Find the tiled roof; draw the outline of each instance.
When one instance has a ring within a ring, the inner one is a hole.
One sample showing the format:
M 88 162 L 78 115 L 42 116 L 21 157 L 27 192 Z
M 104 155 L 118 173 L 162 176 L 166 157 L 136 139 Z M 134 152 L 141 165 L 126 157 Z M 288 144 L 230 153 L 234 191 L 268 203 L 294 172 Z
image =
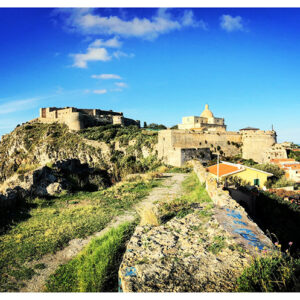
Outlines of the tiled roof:
M 295 159 L 289 158 L 282 158 L 278 159 L 271 159 L 270 162 L 273 163 L 278 163 L 287 162 L 291 162 L 295 161 Z
M 299 169 L 300 171 L 300 164 L 289 164 L 291 165 L 287 165 L 283 168 L 286 170 L 292 169 L 293 170 L 298 170 Z
M 219 176 L 227 175 L 232 173 L 244 170 L 245 169 L 240 168 L 236 166 L 231 165 L 223 163 L 220 163 L 219 166 Z M 208 171 L 213 174 L 217 176 L 217 165 L 213 165 L 213 166 L 208 167 Z

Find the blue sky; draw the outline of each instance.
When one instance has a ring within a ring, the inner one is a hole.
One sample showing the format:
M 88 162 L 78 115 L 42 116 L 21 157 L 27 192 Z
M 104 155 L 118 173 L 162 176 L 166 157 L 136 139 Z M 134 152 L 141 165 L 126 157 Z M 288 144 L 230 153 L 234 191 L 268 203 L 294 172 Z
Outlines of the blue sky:
M 279 143 L 286 140 L 300 143 L 299 113 L 300 109 L 300 9 L 259 9 L 201 8 L 159 9 L 155 8 L 127 9 L 89 9 L 1 8 L 0 13 L 0 34 L 1 38 L 0 57 L 0 136 L 11 131 L 16 125 L 38 116 L 38 108 L 48 106 L 110 109 L 124 112 L 125 116 L 147 122 L 161 123 L 170 126 L 180 123 L 183 116 L 200 115 L 207 102 L 216 117 L 224 117 L 229 130 L 236 130 L 248 126 L 269 130 L 272 124 L 277 132 Z

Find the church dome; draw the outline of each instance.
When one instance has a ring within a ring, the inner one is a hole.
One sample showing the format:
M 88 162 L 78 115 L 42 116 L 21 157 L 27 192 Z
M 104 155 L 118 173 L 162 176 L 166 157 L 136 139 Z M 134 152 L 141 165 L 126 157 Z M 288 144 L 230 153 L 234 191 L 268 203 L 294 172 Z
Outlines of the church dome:
M 201 117 L 208 118 L 212 118 L 214 117 L 213 114 L 209 109 L 208 103 L 207 105 L 206 103 L 205 108 L 201 115 L 199 116 Z

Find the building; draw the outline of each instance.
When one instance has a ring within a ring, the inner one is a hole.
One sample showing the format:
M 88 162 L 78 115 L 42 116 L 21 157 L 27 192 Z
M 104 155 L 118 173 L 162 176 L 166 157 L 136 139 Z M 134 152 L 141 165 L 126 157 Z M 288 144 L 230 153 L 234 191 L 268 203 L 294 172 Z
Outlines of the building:
M 289 180 L 296 181 L 294 182 L 300 183 L 300 162 L 298 162 L 294 159 L 290 158 L 286 159 L 273 159 L 270 161 L 271 163 L 276 165 L 283 170 L 284 170 L 285 174 L 285 177 Z
M 58 108 L 54 107 L 49 107 L 47 108 L 40 108 L 40 115 L 37 121 L 44 123 L 54 123 L 52 122 L 62 123 L 66 124 L 70 130 L 78 130 L 92 126 L 106 125 L 111 124 L 116 124 L 127 126 L 132 125 L 136 125 L 140 127 L 140 121 L 127 118 L 124 117 L 122 112 L 115 112 L 111 110 L 107 111 L 98 109 L 80 109 L 73 107 Z
M 194 152 L 194 157 L 206 148 L 213 154 L 219 154 L 226 157 L 230 157 L 240 155 L 244 159 L 251 159 L 258 163 L 267 163 L 274 158 L 287 158 L 287 152 L 285 147 L 277 143 L 277 134 L 273 129 L 265 131 L 252 127 L 243 128 L 236 132 L 226 130 L 226 126 L 224 122 L 224 118 L 215 118 L 213 114 L 209 109 L 207 103 L 203 112 L 199 117 L 193 116 L 182 118 L 182 124 L 178 124 L 178 129 L 161 130 L 158 135 L 158 156 L 167 164 L 178 166 L 182 166 L 191 155 L 184 155 L 189 149 Z
M 273 174 L 260 170 L 239 164 L 235 164 L 227 162 L 222 161 L 219 165 L 214 165 L 207 168 L 208 172 L 214 177 L 216 178 L 219 176 L 220 179 L 232 177 L 236 177 L 241 179 L 247 182 L 251 185 L 260 187 L 261 188 L 265 188 L 266 183 L 269 177 L 273 177 Z
M 178 124 L 178 129 L 189 129 L 208 131 L 226 131 L 226 126 L 224 123 L 224 118 L 215 118 L 213 114 L 209 109 L 208 103 L 207 105 L 206 103 L 204 111 L 202 112 L 200 116 L 191 116 L 183 117 L 182 120 L 182 124 Z

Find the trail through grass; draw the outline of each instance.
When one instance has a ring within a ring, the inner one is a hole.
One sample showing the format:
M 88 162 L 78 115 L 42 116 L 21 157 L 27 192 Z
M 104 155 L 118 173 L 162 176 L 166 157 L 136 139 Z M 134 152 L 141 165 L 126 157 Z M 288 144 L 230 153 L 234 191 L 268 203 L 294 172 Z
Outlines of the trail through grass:
M 113 292 L 117 291 L 118 281 L 118 269 L 126 246 L 126 242 L 132 234 L 136 224 L 126 222 L 116 228 L 112 228 L 104 235 L 102 237 L 93 239 L 89 245 L 75 258 L 70 261 L 66 264 L 59 267 L 54 274 L 52 274 L 46 284 L 46 291 L 53 292 Z
M 28 280 L 38 271 L 25 265 L 26 263 L 40 258 L 47 253 L 54 253 L 58 250 L 63 248 L 67 245 L 69 241 L 75 238 L 83 238 L 103 229 L 114 217 L 129 209 L 147 195 L 152 188 L 159 185 L 159 181 L 150 180 L 140 180 L 136 182 L 130 182 L 122 183 L 105 190 L 91 193 L 81 192 L 71 196 L 65 196 L 49 201 L 42 199 L 36 199 L 32 202 L 37 206 L 30 211 L 30 218 L 17 224 L 0 237 L 0 292 L 9 291 L 17 291 L 22 285 L 22 280 Z

